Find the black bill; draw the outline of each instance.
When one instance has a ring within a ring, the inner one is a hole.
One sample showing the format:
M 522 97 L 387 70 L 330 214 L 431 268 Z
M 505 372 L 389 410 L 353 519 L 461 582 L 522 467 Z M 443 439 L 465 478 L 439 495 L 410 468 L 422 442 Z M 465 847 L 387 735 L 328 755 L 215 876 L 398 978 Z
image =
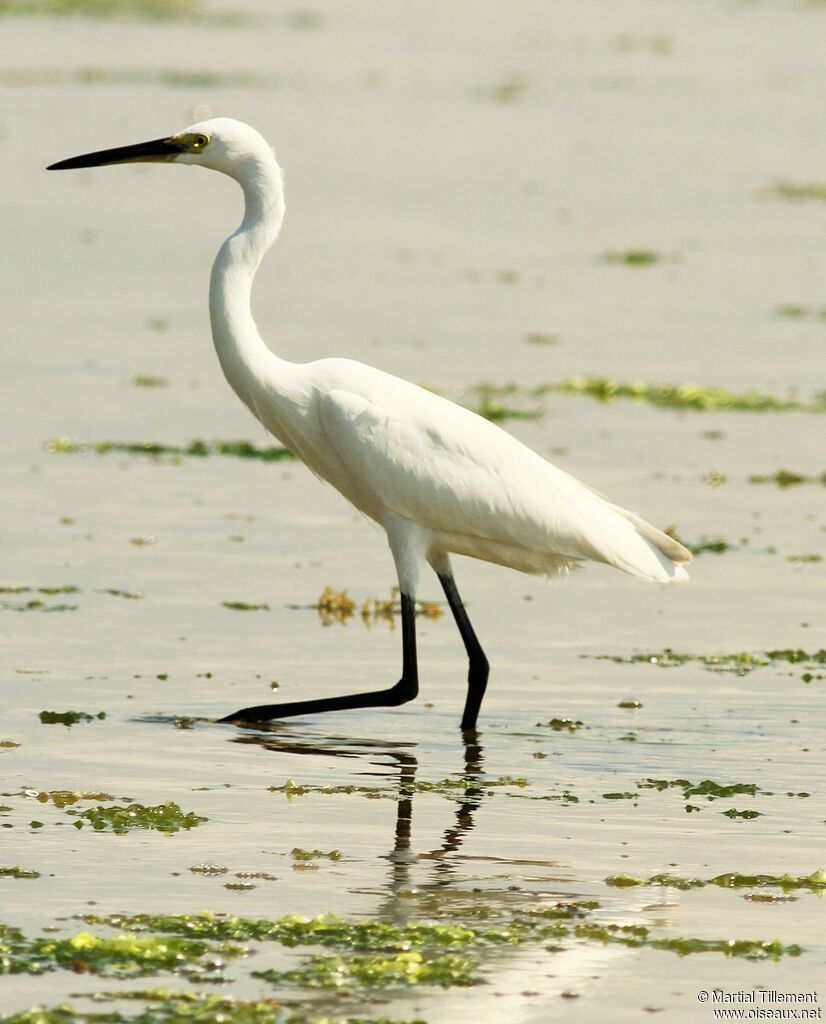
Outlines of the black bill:
M 89 153 L 64 160 L 50 165 L 47 169 L 51 170 L 80 168 L 130 162 L 168 160 L 184 151 L 185 145 L 176 141 L 172 138 L 164 138 L 143 143 Z

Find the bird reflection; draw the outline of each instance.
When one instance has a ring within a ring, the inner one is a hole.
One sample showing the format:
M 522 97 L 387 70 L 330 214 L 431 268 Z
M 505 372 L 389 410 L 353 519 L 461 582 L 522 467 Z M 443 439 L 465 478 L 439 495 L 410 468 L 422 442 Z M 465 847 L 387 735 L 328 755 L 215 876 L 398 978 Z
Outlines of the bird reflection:
M 392 847 L 385 856 L 390 865 L 389 874 L 379 915 L 400 925 L 404 925 L 419 901 L 414 897 L 429 894 L 456 881 L 456 855 L 475 823 L 474 816 L 484 798 L 484 755 L 478 732 L 465 733 L 463 768 L 458 779 L 459 804 L 452 823 L 444 829 L 440 844 L 432 850 L 418 854 L 413 851 L 413 807 L 418 790 L 417 779 L 419 760 L 413 751 L 415 743 L 370 740 L 340 737 L 311 737 L 280 731 L 248 734 L 235 737 L 234 742 L 252 744 L 281 753 L 360 759 L 379 754 L 391 762 L 380 763 L 380 771 L 364 773 L 386 777 L 388 766 L 397 768 L 396 814 Z M 431 877 L 422 883 L 413 879 L 412 870 L 423 863 L 431 864 Z

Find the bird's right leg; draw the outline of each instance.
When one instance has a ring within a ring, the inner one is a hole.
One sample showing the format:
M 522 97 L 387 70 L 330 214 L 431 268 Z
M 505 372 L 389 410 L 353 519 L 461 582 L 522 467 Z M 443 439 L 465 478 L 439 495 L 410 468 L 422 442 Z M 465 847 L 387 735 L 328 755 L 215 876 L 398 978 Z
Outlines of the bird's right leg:
M 431 565 L 438 576 L 460 634 L 468 656 L 468 687 L 466 700 L 461 722 L 461 729 L 466 732 L 475 730 L 478 715 L 487 686 L 489 674 L 489 662 L 476 635 L 456 586 L 449 560 L 447 555 L 431 556 Z
M 402 622 L 403 668 L 401 679 L 391 688 L 363 693 L 248 707 L 217 720 L 221 723 L 250 723 L 323 712 L 385 706 L 398 706 L 414 699 L 418 693 L 418 680 L 415 626 L 415 599 L 403 593 L 400 597 Z

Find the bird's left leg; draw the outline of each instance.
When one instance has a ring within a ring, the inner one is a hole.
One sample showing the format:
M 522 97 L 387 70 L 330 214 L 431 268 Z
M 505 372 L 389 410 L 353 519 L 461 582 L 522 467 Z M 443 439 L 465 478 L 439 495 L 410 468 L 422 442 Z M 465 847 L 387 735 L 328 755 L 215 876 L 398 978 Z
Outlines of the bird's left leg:
M 394 686 L 386 689 L 354 694 L 250 707 L 242 709 L 217 721 L 222 723 L 243 722 L 253 723 L 312 713 L 386 706 L 398 706 L 414 699 L 418 693 L 418 679 L 415 614 L 415 590 L 421 558 L 413 524 L 395 520 L 385 525 L 399 576 L 403 657 L 402 677 Z
M 455 583 L 449 559 L 447 554 L 431 555 L 430 564 L 438 576 L 465 647 L 469 662 L 468 675 L 468 690 L 460 728 L 464 731 L 475 730 L 478 715 L 486 689 L 489 675 L 489 662 L 474 631 Z

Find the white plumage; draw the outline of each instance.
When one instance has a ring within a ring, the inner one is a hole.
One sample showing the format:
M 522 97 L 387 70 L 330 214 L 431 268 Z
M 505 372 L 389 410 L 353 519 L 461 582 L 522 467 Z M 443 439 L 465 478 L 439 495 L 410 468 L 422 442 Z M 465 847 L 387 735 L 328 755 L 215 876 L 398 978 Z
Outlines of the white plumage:
M 218 118 L 196 124 L 168 139 L 81 156 L 52 166 L 62 168 L 145 160 L 172 160 L 216 169 L 237 180 L 245 194 L 245 216 L 238 230 L 223 244 L 213 267 L 210 286 L 210 310 L 215 347 L 228 382 L 263 425 L 360 510 L 385 528 L 396 564 L 402 598 L 405 669 L 397 687 L 367 694 L 245 709 L 230 718 L 256 719 L 408 700 L 417 688 L 413 607 L 421 566 L 428 561 L 440 577 L 470 657 L 469 692 L 462 727 L 473 728 L 487 677 L 487 664 L 455 588 L 448 558 L 454 552 L 532 573 L 559 574 L 588 561 L 603 562 L 647 581 L 664 582 L 688 577 L 682 565 L 692 558 L 686 547 L 633 514 L 614 505 L 483 418 L 435 394 L 369 366 L 343 358 L 298 364 L 279 359 L 263 344 L 250 311 L 251 284 L 261 259 L 279 233 L 284 213 L 283 178 L 272 151 L 258 132 L 237 120 Z

